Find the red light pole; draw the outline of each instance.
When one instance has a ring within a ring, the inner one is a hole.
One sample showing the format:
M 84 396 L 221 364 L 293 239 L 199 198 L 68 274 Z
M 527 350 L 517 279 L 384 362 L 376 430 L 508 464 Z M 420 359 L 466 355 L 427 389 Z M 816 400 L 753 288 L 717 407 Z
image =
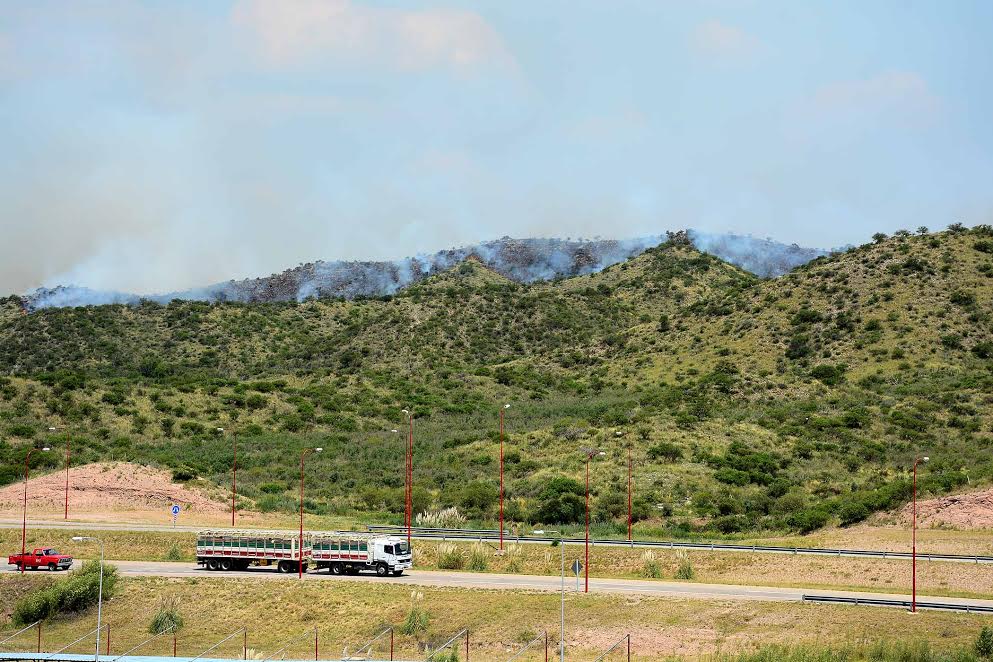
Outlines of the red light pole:
M 413 514 L 412 500 L 413 482 L 413 414 L 411 410 L 405 409 L 401 411 L 407 415 L 408 419 L 408 441 L 406 459 L 406 494 L 405 515 L 407 531 L 408 550 L 411 546 L 411 530 Z
M 586 459 L 586 481 L 585 504 L 585 564 L 584 568 L 585 576 L 585 585 L 584 592 L 588 594 L 589 564 L 589 464 L 591 459 L 596 456 L 604 456 L 605 453 L 597 449 L 583 448 Z
M 28 452 L 25 459 L 24 478 L 23 503 L 22 534 L 22 548 L 20 570 L 23 575 L 25 568 L 24 558 L 26 550 L 26 515 L 27 493 L 27 484 L 29 472 L 29 461 L 32 454 L 36 449 L 32 448 Z M 41 449 L 44 452 L 50 451 L 49 447 L 45 447 Z
M 511 404 L 506 404 L 500 410 L 500 464 L 499 462 L 500 476 L 499 505 L 499 527 L 500 531 L 499 536 L 500 538 L 499 549 L 503 551 L 504 525 L 504 414 L 505 410 L 509 408 Z
M 916 536 L 917 514 L 916 497 L 917 467 L 922 461 L 927 464 L 929 457 L 925 456 L 923 457 L 916 457 L 913 466 L 913 523 L 912 546 L 912 613 L 916 613 Z
M 298 578 L 302 579 L 303 557 L 303 520 L 304 498 L 304 460 L 307 454 L 313 451 L 319 453 L 323 449 L 319 447 L 317 448 L 306 448 L 301 451 L 300 464 L 300 503 L 299 538 L 299 545 Z

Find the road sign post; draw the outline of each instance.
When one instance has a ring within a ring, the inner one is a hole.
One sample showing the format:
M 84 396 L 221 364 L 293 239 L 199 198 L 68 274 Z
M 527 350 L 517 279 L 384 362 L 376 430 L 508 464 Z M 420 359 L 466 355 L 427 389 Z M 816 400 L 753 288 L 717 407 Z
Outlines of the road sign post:
M 175 527 L 178 516 L 180 512 L 181 508 L 178 504 L 172 504 L 170 510 L 172 517 L 172 523 L 173 527 Z
M 576 577 L 576 590 L 579 591 L 579 581 L 583 568 L 582 562 L 577 559 L 572 562 L 571 569 Z

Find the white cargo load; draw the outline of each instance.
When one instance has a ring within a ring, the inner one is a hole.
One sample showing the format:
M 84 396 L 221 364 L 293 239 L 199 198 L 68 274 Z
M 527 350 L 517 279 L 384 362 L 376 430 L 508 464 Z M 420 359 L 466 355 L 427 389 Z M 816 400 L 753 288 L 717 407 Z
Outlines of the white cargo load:
M 292 572 L 298 569 L 302 553 L 303 567 L 305 572 L 311 557 L 311 534 L 304 532 L 302 547 L 299 532 L 289 531 L 215 529 L 199 531 L 197 535 L 196 550 L 197 563 L 211 570 L 245 570 L 251 565 L 269 566 L 274 564 L 279 572 Z

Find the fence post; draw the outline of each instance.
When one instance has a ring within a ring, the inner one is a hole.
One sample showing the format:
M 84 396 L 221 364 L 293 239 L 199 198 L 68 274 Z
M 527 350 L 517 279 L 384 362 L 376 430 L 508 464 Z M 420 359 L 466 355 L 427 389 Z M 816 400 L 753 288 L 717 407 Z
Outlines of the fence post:
M 243 634 L 243 655 L 242 659 L 247 659 L 247 628 L 245 628 Z
M 37 652 L 40 653 L 41 651 L 41 639 L 42 623 L 39 621 L 37 631 Z
M 548 662 L 548 634 L 546 629 L 544 638 L 545 652 L 545 662 Z
M 466 662 L 469 662 L 469 631 L 467 628 L 466 633 Z
M 106 653 L 109 657 L 111 649 L 111 627 L 109 622 L 107 625 Z
M 314 634 L 314 638 L 315 662 L 318 660 L 319 653 L 318 652 L 318 630 L 315 626 Z
M 394 633 L 391 627 L 390 636 L 390 658 L 391 662 L 393 661 L 394 657 Z
M 628 634 L 627 637 L 627 662 L 630 662 L 631 658 L 631 651 L 630 634 Z
M 173 657 L 176 657 L 177 653 L 177 637 L 175 629 L 173 631 Z

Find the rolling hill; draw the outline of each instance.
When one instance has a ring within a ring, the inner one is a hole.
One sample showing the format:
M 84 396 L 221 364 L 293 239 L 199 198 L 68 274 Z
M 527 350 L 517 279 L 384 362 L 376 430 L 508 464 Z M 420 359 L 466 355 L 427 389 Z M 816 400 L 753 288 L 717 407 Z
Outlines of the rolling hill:
M 0 302 L 0 482 L 13 482 L 27 445 L 48 439 L 48 426 L 70 427 L 79 462 L 124 459 L 168 466 L 181 478 L 196 476 L 225 483 L 231 446 L 216 428 L 239 437 L 239 480 L 244 498 L 263 510 L 293 510 L 294 456 L 303 444 L 327 449 L 309 465 L 314 496 L 307 508 L 390 519 L 403 509 L 401 408 L 413 407 L 415 414 L 417 509 L 454 504 L 483 523 L 494 517 L 498 407 L 508 401 L 508 515 L 516 520 L 546 523 L 576 521 L 582 446 L 598 446 L 608 454 L 594 469 L 594 516 L 605 527 L 617 526 L 626 508 L 627 449 L 636 463 L 636 515 L 671 531 L 811 530 L 830 522 L 852 523 L 909 498 L 908 468 L 917 452 L 933 458 L 920 483 L 925 492 L 940 494 L 992 479 L 993 394 L 993 234 L 987 226 L 940 233 L 896 236 L 814 260 L 778 278 L 763 279 L 699 250 L 685 233 L 598 272 L 531 284 L 516 282 L 472 256 L 391 295 L 371 299 L 209 303 L 192 301 L 43 309 L 26 315 L 17 296 Z M 59 466 L 55 454 L 35 454 L 41 466 Z

